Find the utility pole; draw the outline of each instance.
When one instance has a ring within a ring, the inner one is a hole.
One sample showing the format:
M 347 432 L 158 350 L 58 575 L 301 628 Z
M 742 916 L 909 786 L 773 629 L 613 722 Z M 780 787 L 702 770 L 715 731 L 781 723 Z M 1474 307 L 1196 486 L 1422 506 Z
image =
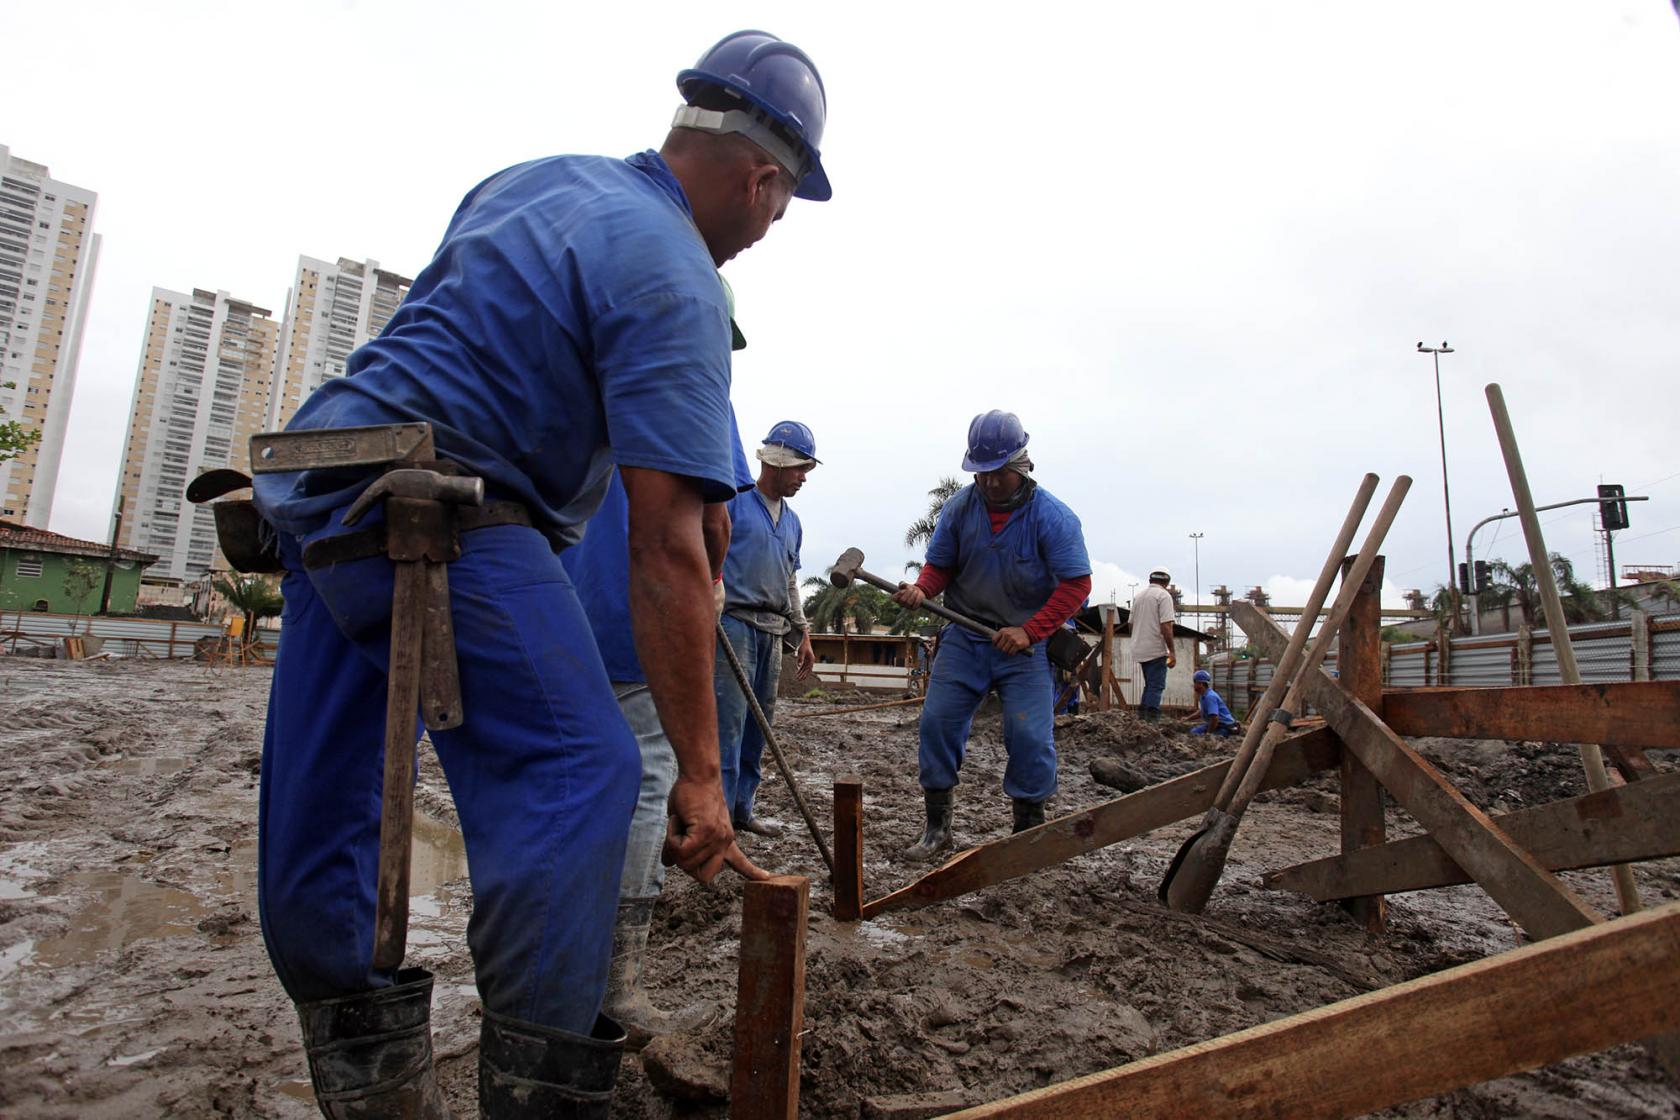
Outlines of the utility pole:
M 110 600 L 123 516 L 124 499 L 119 495 L 117 508 L 115 513 L 109 552 L 106 560 L 104 580 L 99 613 L 106 616 L 109 612 Z
M 1193 532 L 1188 535 L 1193 542 L 1195 560 L 1194 564 L 1195 574 L 1195 605 L 1199 608 L 1200 602 L 1199 557 L 1199 541 L 1206 535 L 1202 532 Z M 1198 610 L 1195 614 L 1197 621 L 1197 629 L 1200 630 L 1200 615 Z
M 1439 367 L 1440 354 L 1454 352 L 1445 340 L 1439 347 L 1428 347 L 1420 341 L 1416 351 L 1433 355 L 1438 412 L 1438 424 L 1443 475 L 1443 491 L 1446 519 L 1446 545 L 1448 553 L 1448 577 L 1444 586 L 1450 602 L 1456 606 L 1453 613 L 1455 630 L 1458 623 L 1457 605 L 1459 600 L 1454 558 L 1454 549 L 1450 510 L 1450 496 L 1444 435 L 1444 416 Z

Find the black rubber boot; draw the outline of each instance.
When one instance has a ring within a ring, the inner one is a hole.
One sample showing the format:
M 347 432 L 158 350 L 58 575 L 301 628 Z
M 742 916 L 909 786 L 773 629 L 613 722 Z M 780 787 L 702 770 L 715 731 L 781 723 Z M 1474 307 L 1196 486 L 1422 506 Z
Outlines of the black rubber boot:
M 1012 802 L 1013 818 L 1013 832 L 1018 833 L 1045 823 L 1045 801 L 1014 798 Z
M 349 996 L 297 1005 L 315 1098 L 324 1116 L 332 1120 L 380 1120 L 394 1116 L 419 1120 L 448 1120 L 452 1116 L 434 1076 L 429 1021 L 432 975 L 423 969 L 400 970 L 396 985 Z
M 924 789 L 924 797 L 927 821 L 925 833 L 917 843 L 904 850 L 903 857 L 914 862 L 928 862 L 938 853 L 953 848 L 952 826 L 953 789 L 940 790 Z
M 639 1049 L 656 1036 L 690 1030 L 703 1026 L 717 1016 L 716 1004 L 699 1002 L 676 1012 L 662 1011 L 649 1000 L 644 984 L 644 966 L 654 898 L 621 900 L 614 929 L 613 952 L 603 1013 L 624 1026 L 629 1048 Z
M 484 1010 L 480 1031 L 479 1106 L 482 1120 L 607 1120 L 626 1034 L 618 1023 L 601 1014 L 591 1035 L 587 1037 Z

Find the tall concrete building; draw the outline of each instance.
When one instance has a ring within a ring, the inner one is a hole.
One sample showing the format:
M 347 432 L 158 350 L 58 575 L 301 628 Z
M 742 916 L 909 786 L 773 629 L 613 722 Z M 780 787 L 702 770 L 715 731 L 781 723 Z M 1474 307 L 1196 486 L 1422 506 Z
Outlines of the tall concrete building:
M 217 548 L 212 514 L 207 506 L 193 506 L 183 497 L 187 484 L 202 471 L 221 467 L 248 470 L 249 436 L 265 429 L 279 332 L 270 311 L 222 292 L 197 289 L 188 294 L 154 287 L 123 456 L 118 496 L 123 516 L 119 544 L 161 557 L 146 573 L 145 582 L 177 583 L 195 579 L 211 568 L 228 568 Z
M 40 439 L 15 458 L 0 464 L 0 518 L 39 528 L 47 526 L 53 503 L 100 241 L 92 231 L 96 193 L 51 178 L 46 166 L 15 157 L 5 145 L 0 145 L 0 410 L 4 419 L 40 433 Z
M 379 267 L 377 260 L 358 262 L 340 257 L 335 264 L 300 255 L 294 282 L 288 294 L 275 381 L 268 417 L 269 428 L 277 430 L 287 423 L 307 395 L 326 381 L 343 375 L 349 353 L 379 334 L 412 285 L 411 279 Z

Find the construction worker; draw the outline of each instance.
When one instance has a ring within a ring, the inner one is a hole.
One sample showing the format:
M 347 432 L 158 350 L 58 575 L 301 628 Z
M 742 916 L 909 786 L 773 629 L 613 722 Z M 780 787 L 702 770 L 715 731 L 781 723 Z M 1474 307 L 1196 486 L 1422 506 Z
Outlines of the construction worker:
M 382 335 L 350 356 L 348 376 L 328 382 L 303 404 L 289 427 L 306 431 L 426 420 L 440 459 L 481 480 L 498 516 L 459 533 L 460 555 L 446 569 L 465 723 L 431 736 L 459 810 L 475 900 L 468 935 L 483 1012 L 479 1053 L 479 1108 L 484 1117 L 606 1116 L 625 1032 L 601 1015 L 626 843 L 639 781 L 637 750 L 558 552 L 576 541 L 618 467 L 627 507 L 630 618 L 641 666 L 678 761 L 663 858 L 705 882 L 727 862 L 745 871 L 719 778 L 713 691 L 692 670 L 713 656 L 717 556 L 703 533 L 705 503 L 729 499 L 738 485 L 730 425 L 730 324 L 716 268 L 762 238 L 795 197 L 823 201 L 831 192 L 818 155 L 827 106 L 817 69 L 799 49 L 759 31 L 727 36 L 677 79 L 683 102 L 661 149 L 625 158 L 558 156 L 510 167 L 472 189 Z M 372 968 L 384 713 L 394 564 L 382 551 L 354 559 L 340 515 L 370 483 L 372 471 L 319 469 L 257 478 L 257 506 L 278 532 L 286 607 L 264 746 L 259 835 L 259 903 L 269 957 L 299 1009 L 317 1102 L 329 1117 L 447 1115 L 431 1066 L 428 974 Z M 355 530 L 383 525 L 378 506 Z
M 1003 734 L 1008 757 L 1003 786 L 1012 801 L 1014 832 L 1044 823 L 1044 804 L 1057 788 L 1052 709 L 1052 675 L 1044 641 L 1073 615 L 1089 593 L 1091 568 L 1077 515 L 1033 480 L 1027 433 L 1015 414 L 994 409 L 973 418 L 962 468 L 975 474 L 975 481 L 949 498 L 941 512 L 915 584 L 901 584 L 893 599 L 912 611 L 943 590 L 947 606 L 997 630 L 993 641 L 963 627 L 948 624 L 941 634 L 920 721 L 919 765 L 927 822 L 922 839 L 903 852 L 906 858 L 922 862 L 951 847 L 953 795 L 973 716 L 988 691 L 996 687 L 1003 705 Z
M 1166 568 L 1156 568 L 1150 572 L 1148 585 L 1134 597 L 1130 614 L 1132 653 L 1143 677 L 1143 688 L 1137 712 L 1145 721 L 1158 722 L 1161 715 L 1160 706 L 1169 670 L 1177 664 L 1174 646 L 1174 622 L 1176 617 L 1173 597 L 1167 588 L 1172 579 Z
M 784 641 L 796 651 L 796 680 L 809 677 L 815 660 L 797 583 L 803 526 L 786 500 L 799 492 L 810 470 L 819 463 L 811 430 L 799 421 L 785 420 L 773 425 L 756 453 L 761 465 L 755 486 L 730 503 L 731 537 L 723 571 L 725 602 L 721 625 L 752 685 L 752 691 L 767 719 L 773 718 Z M 735 829 L 773 838 L 781 834 L 781 828 L 754 815 L 754 798 L 760 782 L 764 738 L 730 665 L 720 649 L 714 659 L 714 688 L 717 711 L 722 780 Z
M 1224 700 L 1211 686 L 1211 675 L 1207 670 L 1199 669 L 1193 673 L 1193 688 L 1198 699 L 1198 714 L 1190 729 L 1191 734 L 1207 734 L 1229 737 L 1238 730 L 1238 725 Z
M 668 797 L 678 772 L 678 759 L 659 719 L 635 645 L 631 625 L 628 499 L 616 470 L 599 511 L 591 518 L 581 541 L 561 554 L 562 563 L 575 586 L 621 710 L 640 751 L 641 782 L 626 849 L 603 1013 L 625 1027 L 630 1047 L 638 1047 L 659 1035 L 697 1028 L 715 1016 L 715 1006 L 701 1001 L 669 1014 L 653 1004 L 644 987 L 645 963 L 653 908 L 665 882 L 665 869 L 660 858 L 666 829 Z M 716 569 L 730 534 L 728 502 L 708 503 L 702 516 L 708 551 Z M 755 481 L 737 433 L 733 438 L 737 491 L 751 488 Z M 747 342 L 735 322 L 733 292 L 723 281 L 731 315 L 732 349 L 742 350 Z

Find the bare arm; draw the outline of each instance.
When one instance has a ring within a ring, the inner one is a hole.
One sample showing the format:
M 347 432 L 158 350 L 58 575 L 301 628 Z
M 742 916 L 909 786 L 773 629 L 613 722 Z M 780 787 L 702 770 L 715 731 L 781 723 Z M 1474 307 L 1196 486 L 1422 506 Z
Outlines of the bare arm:
M 1164 621 L 1159 624 L 1160 632 L 1168 650 L 1167 657 L 1168 666 L 1172 668 L 1176 663 L 1173 622 Z
M 720 577 L 732 532 L 732 524 L 728 503 L 709 503 L 704 506 L 702 517 L 702 530 L 710 574 L 714 580 Z
M 711 602 L 712 572 L 703 525 L 706 507 L 693 480 L 664 472 L 628 467 L 620 469 L 629 503 L 630 600 L 635 644 L 659 715 L 677 758 L 679 772 L 670 797 L 671 825 L 665 856 L 701 882 L 708 882 L 726 861 L 746 875 L 756 871 L 737 848 L 721 786 L 715 702 L 712 686 L 716 624 Z

